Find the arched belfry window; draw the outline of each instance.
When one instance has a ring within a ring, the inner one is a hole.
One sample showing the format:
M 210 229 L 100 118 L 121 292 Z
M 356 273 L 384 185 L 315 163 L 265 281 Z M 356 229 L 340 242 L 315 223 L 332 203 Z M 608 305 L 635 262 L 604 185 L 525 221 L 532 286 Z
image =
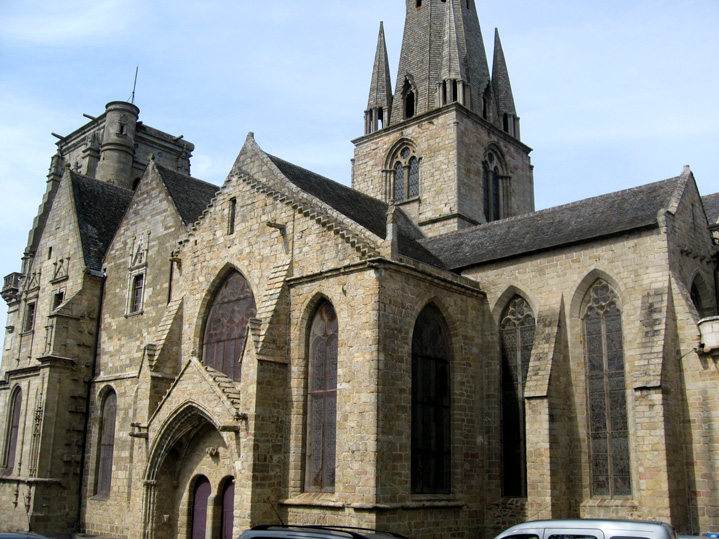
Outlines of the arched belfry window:
M 486 222 L 498 220 L 504 217 L 502 210 L 503 188 L 503 181 L 507 179 L 502 172 L 502 162 L 498 154 L 493 151 L 489 151 L 482 167 L 483 180 L 482 181 L 484 216 Z
M 21 389 L 17 388 L 11 399 L 10 412 L 8 419 L 8 423 L 7 442 L 6 441 L 4 464 L 7 469 L 12 471 L 15 465 L 16 459 L 16 454 L 18 450 L 18 441 L 21 415 L 22 401 L 22 393 Z
M 202 359 L 203 363 L 225 374 L 234 380 L 240 380 L 241 368 L 240 361 L 247 330 L 249 320 L 256 316 L 257 311 L 254 296 L 247 280 L 238 272 L 234 271 L 223 281 L 216 293 L 208 315 L 204 330 Z
M 408 78 L 404 84 L 402 92 L 403 106 L 403 116 L 405 120 L 413 118 L 416 114 L 417 101 L 416 98 L 416 91 L 412 82 Z
M 629 443 L 623 345 L 622 318 L 616 293 L 606 281 L 600 279 L 593 284 L 585 299 L 583 311 L 587 381 L 591 483 L 593 495 L 610 497 L 631 495 L 630 451 Z
M 117 397 L 115 391 L 111 390 L 103 398 L 100 420 L 99 445 L 98 451 L 97 470 L 95 494 L 102 496 L 109 496 L 111 487 L 115 436 L 115 432 L 117 409 Z
M 502 483 L 504 496 L 526 497 L 526 431 L 524 393 L 535 331 L 535 319 L 531 308 L 525 299 L 518 295 L 513 297 L 503 312 L 500 323 L 502 366 Z
M 310 328 L 309 337 L 309 351 L 307 401 L 307 422 L 305 492 L 334 492 L 335 476 L 337 393 L 338 323 L 336 313 L 331 303 L 324 300 L 315 312 Z
M 450 348 L 448 332 L 436 307 L 429 305 L 422 310 L 415 323 L 412 337 L 411 418 L 411 493 L 416 494 L 445 494 L 450 492 L 451 484 L 451 441 Z
M 420 192 L 420 161 L 412 147 L 405 145 L 396 154 L 393 161 L 392 195 L 395 202 L 400 202 L 418 197 Z

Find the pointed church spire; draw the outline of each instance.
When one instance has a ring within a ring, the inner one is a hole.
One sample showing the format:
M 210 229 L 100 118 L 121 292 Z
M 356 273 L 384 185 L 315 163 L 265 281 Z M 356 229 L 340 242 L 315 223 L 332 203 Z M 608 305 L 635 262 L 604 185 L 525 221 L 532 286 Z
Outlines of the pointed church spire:
M 483 94 L 490 85 L 490 74 L 478 17 L 474 0 L 408 0 L 403 41 L 392 107 L 392 125 L 436 109 L 444 104 L 442 88 L 446 86 L 445 81 L 457 81 L 463 84 L 451 83 L 450 96 L 455 85 L 465 89 L 456 92 L 456 100 L 473 109 L 481 108 Z M 448 97 L 446 102 L 453 101 Z
M 465 59 L 461 53 L 461 47 L 457 30 L 455 5 L 451 2 L 447 6 L 447 14 L 445 18 L 445 26 L 443 36 L 441 79 L 438 86 L 438 105 L 442 106 L 455 101 L 465 105 L 465 86 L 469 86 L 465 66 Z
M 500 39 L 498 29 L 495 29 L 495 35 L 494 52 L 492 76 L 492 87 L 499 116 L 500 124 L 505 132 L 519 139 L 519 119 L 516 112 L 507 66 Z
M 390 71 L 383 25 L 381 21 L 380 27 L 369 96 L 368 105 L 365 115 L 365 134 L 369 134 L 381 128 L 389 125 L 389 118 L 393 96 L 392 92 Z

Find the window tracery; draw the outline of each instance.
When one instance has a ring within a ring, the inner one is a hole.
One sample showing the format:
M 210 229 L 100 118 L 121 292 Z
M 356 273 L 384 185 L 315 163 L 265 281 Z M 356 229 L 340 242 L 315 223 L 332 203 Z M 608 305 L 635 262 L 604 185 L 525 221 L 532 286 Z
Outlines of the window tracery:
M 631 495 L 631 477 L 623 344 L 622 321 L 617 295 L 607 282 L 600 279 L 592 286 L 587 295 L 583 316 L 587 377 L 589 445 L 592 486 L 593 494 L 610 497 Z
M 240 273 L 235 271 L 230 274 L 219 287 L 211 306 L 205 325 L 203 338 L 202 361 L 208 366 L 225 374 L 233 380 L 239 380 L 241 375 L 241 368 L 240 361 L 248 324 L 250 319 L 256 316 L 257 311 L 254 296 L 248 282 Z
M 419 196 L 420 190 L 420 161 L 415 152 L 409 145 L 406 145 L 399 150 L 394 158 L 393 173 L 393 200 L 396 202 L 402 202 Z

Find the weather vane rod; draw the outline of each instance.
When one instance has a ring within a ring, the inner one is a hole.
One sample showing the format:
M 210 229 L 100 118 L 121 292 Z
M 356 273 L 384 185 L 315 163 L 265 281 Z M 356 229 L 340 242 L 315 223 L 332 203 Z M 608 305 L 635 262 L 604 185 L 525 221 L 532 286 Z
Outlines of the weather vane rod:
M 139 68 L 139 66 L 136 66 L 136 70 L 133 87 L 131 98 L 131 103 L 134 104 L 135 98 L 135 93 L 137 80 Z

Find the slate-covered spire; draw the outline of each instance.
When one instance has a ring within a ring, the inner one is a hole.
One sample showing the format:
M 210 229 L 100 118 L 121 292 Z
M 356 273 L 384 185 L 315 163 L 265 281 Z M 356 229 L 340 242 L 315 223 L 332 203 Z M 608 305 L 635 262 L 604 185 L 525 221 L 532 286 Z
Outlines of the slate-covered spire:
M 492 87 L 499 117 L 500 124 L 504 131 L 519 139 L 519 119 L 516 112 L 507 66 L 500 39 L 498 30 L 495 29 L 494 53 L 492 75 Z
M 381 128 L 389 125 L 389 117 L 393 98 L 389 65 L 383 23 L 381 22 L 380 27 L 369 96 L 368 105 L 365 115 L 365 134 L 369 134 Z
M 474 0 L 406 0 L 407 9 L 404 33 L 391 116 L 392 125 L 442 106 L 442 92 L 437 90 L 445 80 L 464 80 L 464 104 L 480 114 L 484 92 L 491 86 L 490 74 L 478 17 Z
M 465 97 L 468 96 L 469 83 L 465 66 L 465 59 L 461 52 L 461 47 L 457 30 L 456 12 L 454 3 L 450 2 L 447 6 L 447 14 L 445 18 L 445 25 L 443 36 L 442 59 L 440 81 L 438 85 L 438 95 L 437 102 L 439 106 L 454 102 L 458 102 L 464 105 L 466 101 Z

